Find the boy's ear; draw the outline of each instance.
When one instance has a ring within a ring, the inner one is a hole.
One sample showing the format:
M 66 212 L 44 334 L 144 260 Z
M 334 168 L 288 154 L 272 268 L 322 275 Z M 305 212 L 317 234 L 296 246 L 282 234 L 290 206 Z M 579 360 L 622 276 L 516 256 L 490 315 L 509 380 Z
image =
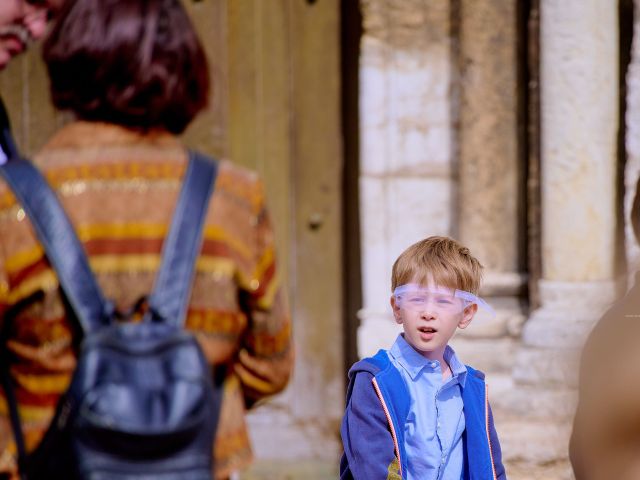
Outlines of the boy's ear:
M 466 328 L 470 324 L 478 309 L 478 304 L 471 304 L 464 309 L 463 313 L 463 317 L 458 324 L 458 327 L 462 329 Z
M 395 296 L 392 295 L 390 298 L 390 305 L 391 305 L 395 320 L 398 324 L 402 324 L 402 319 L 400 315 L 400 309 L 396 302 Z

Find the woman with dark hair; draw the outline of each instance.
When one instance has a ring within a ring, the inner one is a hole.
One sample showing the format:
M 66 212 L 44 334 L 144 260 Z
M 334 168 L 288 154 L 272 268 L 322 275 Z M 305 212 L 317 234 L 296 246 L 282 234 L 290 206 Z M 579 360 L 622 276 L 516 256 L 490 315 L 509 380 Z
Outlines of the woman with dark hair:
M 123 0 L 71 0 L 67 5 L 44 45 L 43 56 L 49 73 L 53 103 L 57 108 L 74 112 L 82 120 L 107 122 L 139 130 L 163 129 L 175 134 L 181 134 L 197 113 L 206 106 L 209 92 L 208 66 L 203 50 L 189 19 L 178 0 L 127 1 Z
M 53 103 L 58 109 L 71 111 L 77 120 L 60 129 L 33 160 L 57 193 L 85 249 L 101 290 L 124 312 L 151 291 L 160 258 L 161 247 L 171 219 L 187 161 L 187 151 L 176 137 L 207 104 L 209 81 L 206 57 L 191 23 L 179 0 L 70 0 L 61 11 L 42 51 L 50 75 Z M 291 370 L 290 320 L 284 291 L 276 271 L 273 234 L 261 182 L 254 173 L 222 160 L 206 218 L 203 244 L 196 266 L 196 272 L 185 327 L 194 332 L 210 364 L 225 367 L 224 392 L 214 450 L 215 478 L 225 478 L 250 462 L 251 452 L 244 416 L 247 407 L 285 387 Z M 53 416 L 60 395 L 64 392 L 76 365 L 74 327 L 68 315 L 55 274 L 22 209 L 4 182 L 0 182 L 0 328 L 6 333 L 13 380 L 28 452 L 37 447 Z M 16 476 L 15 447 L 4 399 L 0 397 L 0 471 Z

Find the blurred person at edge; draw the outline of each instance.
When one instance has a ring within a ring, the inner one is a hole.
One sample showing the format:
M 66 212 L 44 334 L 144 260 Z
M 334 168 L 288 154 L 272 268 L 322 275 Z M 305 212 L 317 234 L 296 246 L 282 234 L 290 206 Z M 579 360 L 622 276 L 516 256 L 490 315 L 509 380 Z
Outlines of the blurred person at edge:
M 640 480 L 640 385 L 637 381 L 640 377 L 640 272 L 636 272 L 635 283 L 631 290 L 605 313 L 591 332 L 583 350 L 580 368 L 579 393 L 578 405 L 574 421 L 570 445 L 570 456 L 576 480 Z M 631 221 L 636 238 L 640 241 L 640 180 L 637 185 L 631 216 Z
M 187 161 L 187 150 L 178 137 L 208 102 L 209 72 L 202 46 L 184 8 L 178 0 L 72 0 L 62 7 L 43 46 L 43 57 L 48 69 L 53 104 L 59 109 L 73 112 L 78 119 L 59 130 L 33 159 L 57 193 L 82 242 L 102 291 L 124 312 L 151 291 L 160 258 L 160 250 L 169 225 Z M 203 246 L 198 261 L 185 327 L 194 332 L 212 366 L 224 372 L 223 398 L 214 449 L 215 479 L 227 478 L 250 463 L 252 455 L 245 419 L 246 408 L 286 387 L 293 363 L 290 321 L 286 297 L 276 268 L 273 233 L 262 182 L 255 173 L 222 160 L 205 222 Z M 65 390 L 75 366 L 77 341 L 52 269 L 36 239 L 31 226 L 5 184 L 0 182 L 0 325 L 7 333 L 14 380 L 28 452 L 36 448 L 48 426 L 60 396 Z M 0 397 L 0 471 L 16 475 L 15 448 L 4 402 Z
M 6 67 L 12 58 L 25 50 L 31 41 L 41 38 L 45 34 L 47 20 L 51 13 L 59 8 L 64 0 L 0 0 L 0 71 Z M 2 101 L 0 98 L 0 164 L 17 155 L 17 151 L 11 133 L 8 118 Z

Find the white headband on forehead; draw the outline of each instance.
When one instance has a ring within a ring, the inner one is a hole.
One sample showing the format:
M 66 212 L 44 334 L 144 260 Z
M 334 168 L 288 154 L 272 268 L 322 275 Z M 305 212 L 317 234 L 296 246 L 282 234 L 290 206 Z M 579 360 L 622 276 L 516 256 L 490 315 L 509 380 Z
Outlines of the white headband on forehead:
M 439 286 L 424 286 L 419 284 L 411 283 L 396 287 L 393 294 L 397 301 L 401 302 L 403 297 L 409 295 L 441 295 L 458 298 L 464 301 L 464 309 L 470 305 L 477 304 L 479 310 L 482 310 L 483 315 L 487 315 L 492 318 L 495 317 L 495 312 L 489 304 L 477 295 L 466 291 Z

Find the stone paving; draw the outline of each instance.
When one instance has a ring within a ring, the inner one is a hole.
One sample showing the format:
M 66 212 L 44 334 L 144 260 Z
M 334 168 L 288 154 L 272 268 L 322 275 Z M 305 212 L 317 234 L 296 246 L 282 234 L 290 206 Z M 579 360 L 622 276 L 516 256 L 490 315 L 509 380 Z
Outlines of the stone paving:
M 266 461 L 257 461 L 251 469 L 240 476 L 238 480 L 292 480 L 296 479 L 313 480 L 336 480 L 338 476 L 337 463 L 333 465 L 329 462 L 311 461 L 278 463 Z M 558 461 L 543 465 L 524 462 L 515 460 L 506 462 L 506 467 L 509 480 L 571 480 L 574 479 L 567 461 Z
M 287 461 L 283 462 L 267 461 L 258 461 L 246 472 L 241 475 L 239 480 L 292 480 L 296 479 L 313 480 L 334 480 L 338 478 L 338 463 L 308 460 L 306 461 Z

